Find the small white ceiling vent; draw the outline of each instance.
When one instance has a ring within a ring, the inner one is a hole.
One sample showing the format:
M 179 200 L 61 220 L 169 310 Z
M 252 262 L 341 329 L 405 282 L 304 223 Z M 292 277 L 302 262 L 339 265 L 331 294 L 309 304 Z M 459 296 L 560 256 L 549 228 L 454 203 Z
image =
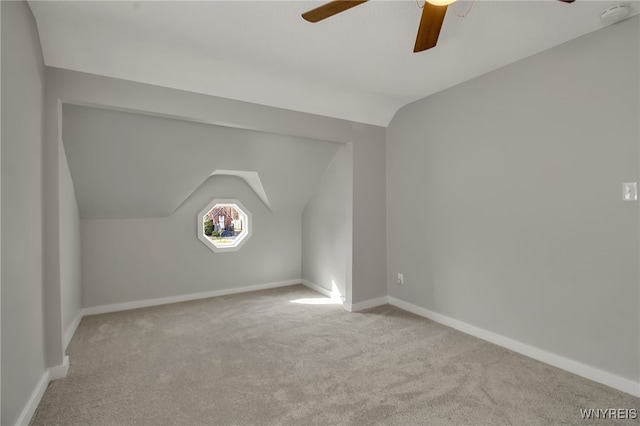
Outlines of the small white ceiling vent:
M 602 22 L 606 24 L 609 24 L 617 22 L 629 16 L 630 11 L 627 4 L 620 4 L 622 5 L 615 6 L 608 9 L 603 12 L 600 17 Z

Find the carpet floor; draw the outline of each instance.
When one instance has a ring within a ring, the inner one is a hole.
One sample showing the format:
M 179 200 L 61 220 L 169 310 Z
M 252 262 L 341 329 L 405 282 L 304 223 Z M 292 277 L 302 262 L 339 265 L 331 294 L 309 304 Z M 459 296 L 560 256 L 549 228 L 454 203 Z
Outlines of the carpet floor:
M 640 424 L 640 420 L 582 421 L 580 409 L 617 408 L 640 410 L 639 399 L 387 305 L 352 314 L 337 305 L 321 303 L 328 299 L 300 285 L 87 317 L 83 319 L 67 350 L 71 362 L 67 378 L 50 383 L 30 425 L 413 425 Z

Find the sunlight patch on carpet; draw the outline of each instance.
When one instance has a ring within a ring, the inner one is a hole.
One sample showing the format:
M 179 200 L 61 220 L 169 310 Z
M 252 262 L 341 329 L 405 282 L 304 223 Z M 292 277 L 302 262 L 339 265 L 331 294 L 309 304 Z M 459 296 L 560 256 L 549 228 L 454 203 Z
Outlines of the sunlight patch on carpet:
M 289 302 L 298 304 L 319 305 L 341 304 L 341 302 L 340 301 L 329 298 L 302 298 L 298 299 L 292 300 Z

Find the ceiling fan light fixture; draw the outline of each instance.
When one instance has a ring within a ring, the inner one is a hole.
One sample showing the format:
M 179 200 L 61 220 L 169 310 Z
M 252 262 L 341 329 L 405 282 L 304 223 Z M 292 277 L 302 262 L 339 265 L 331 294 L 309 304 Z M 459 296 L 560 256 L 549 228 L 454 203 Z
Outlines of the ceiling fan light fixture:
M 455 2 L 457 0 L 425 0 L 429 3 L 435 6 L 447 6 Z

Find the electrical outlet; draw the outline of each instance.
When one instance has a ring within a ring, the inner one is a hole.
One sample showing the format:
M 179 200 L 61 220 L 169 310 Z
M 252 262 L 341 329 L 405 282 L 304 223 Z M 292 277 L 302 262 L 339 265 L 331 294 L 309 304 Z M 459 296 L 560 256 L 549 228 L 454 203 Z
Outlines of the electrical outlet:
M 398 273 L 397 278 L 397 284 L 399 285 L 403 285 L 404 283 L 404 277 L 403 273 Z

